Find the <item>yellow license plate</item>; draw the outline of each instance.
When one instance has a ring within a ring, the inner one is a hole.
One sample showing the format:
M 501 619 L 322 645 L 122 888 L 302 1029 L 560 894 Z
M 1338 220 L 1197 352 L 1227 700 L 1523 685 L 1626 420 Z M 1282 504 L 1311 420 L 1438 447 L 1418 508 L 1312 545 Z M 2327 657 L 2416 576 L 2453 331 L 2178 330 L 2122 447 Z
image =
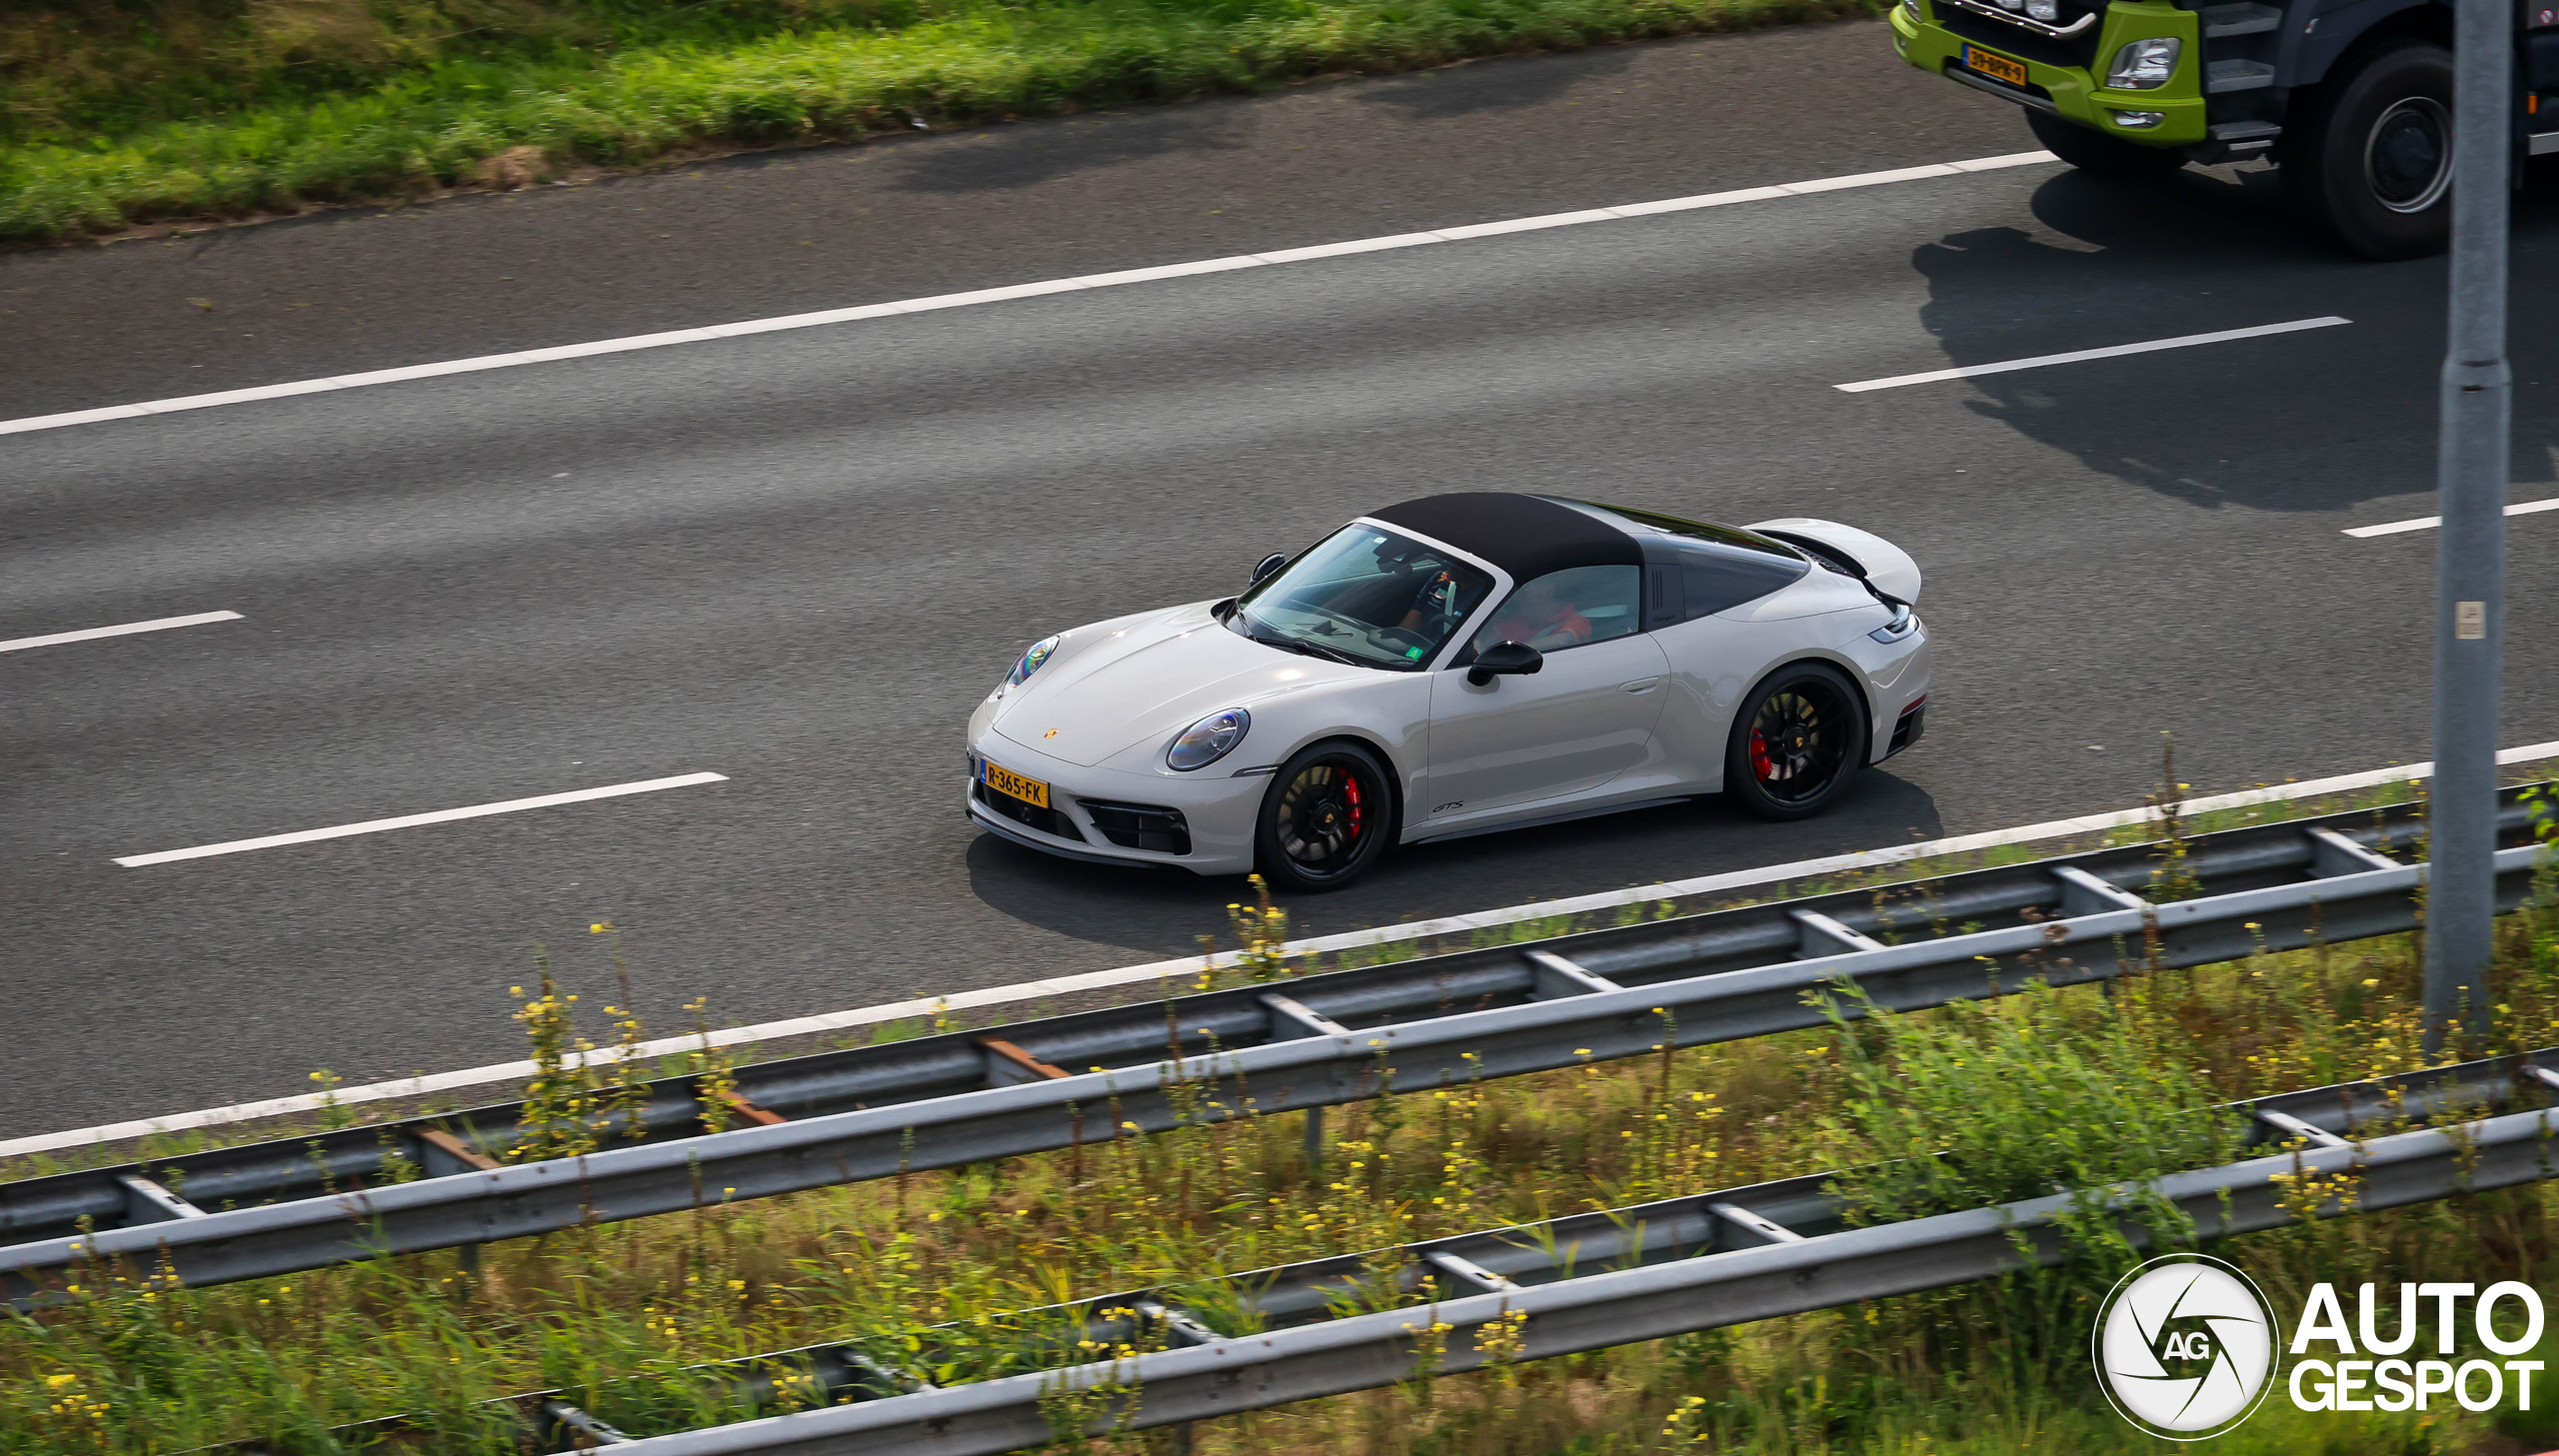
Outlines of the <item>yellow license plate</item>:
M 991 760 L 984 760 L 984 781 L 991 787 L 1042 808 L 1050 808 L 1050 786 L 1047 782 L 1031 778 L 1005 768 Z
M 2020 61 L 1970 45 L 1965 45 L 1961 61 L 1967 68 L 1996 80 L 2021 87 L 2029 84 L 2026 65 Z

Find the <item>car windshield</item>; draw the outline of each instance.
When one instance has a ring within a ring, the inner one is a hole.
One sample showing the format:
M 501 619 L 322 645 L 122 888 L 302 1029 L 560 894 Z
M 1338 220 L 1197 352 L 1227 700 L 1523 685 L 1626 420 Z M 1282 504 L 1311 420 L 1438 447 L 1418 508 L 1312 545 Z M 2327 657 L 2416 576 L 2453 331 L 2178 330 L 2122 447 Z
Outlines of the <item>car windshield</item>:
M 1380 527 L 1355 525 L 1343 528 L 1244 594 L 1227 624 L 1229 629 L 1276 646 L 1361 666 L 1408 672 L 1423 668 L 1490 593 L 1490 576 L 1443 550 Z

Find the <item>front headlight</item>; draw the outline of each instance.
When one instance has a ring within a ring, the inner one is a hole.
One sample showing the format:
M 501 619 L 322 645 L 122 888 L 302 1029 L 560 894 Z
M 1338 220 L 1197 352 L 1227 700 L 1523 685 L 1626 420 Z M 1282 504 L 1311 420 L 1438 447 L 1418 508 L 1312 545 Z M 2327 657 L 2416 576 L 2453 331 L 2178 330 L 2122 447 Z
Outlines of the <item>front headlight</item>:
M 1167 751 L 1168 766 L 1180 771 L 1188 771 L 1208 765 L 1228 753 L 1244 739 L 1251 723 L 1250 713 L 1242 709 L 1230 709 L 1210 716 L 1193 725 L 1175 739 Z
M 1008 688 L 1020 685 L 1037 672 L 1054 653 L 1061 640 L 1059 636 L 1052 636 L 1030 646 L 1005 678 L 1003 686 Z
M 2163 86 L 2173 75 L 2181 50 L 2181 39 L 2171 37 L 2136 40 L 2123 45 L 2116 54 L 2107 77 L 2107 86 L 2116 89 L 2147 90 Z
M 1922 20 L 1921 8 L 1918 0 L 1899 0 L 1900 7 L 1913 21 Z

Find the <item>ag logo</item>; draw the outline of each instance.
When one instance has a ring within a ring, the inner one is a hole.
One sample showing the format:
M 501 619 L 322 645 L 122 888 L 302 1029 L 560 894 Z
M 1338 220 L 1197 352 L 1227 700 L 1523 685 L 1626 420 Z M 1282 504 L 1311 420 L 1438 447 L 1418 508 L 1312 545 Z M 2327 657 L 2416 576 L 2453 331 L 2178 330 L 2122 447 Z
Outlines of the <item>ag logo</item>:
M 2149 1433 L 2174 1440 L 2198 1440 L 2225 1432 L 2246 1419 L 2270 1388 L 2276 1332 L 2269 1305 L 2245 1275 L 2228 1263 L 2200 1255 L 2176 1254 L 2148 1261 L 2120 1280 L 2101 1309 L 2093 1341 L 2099 1382 L 2120 1414 Z

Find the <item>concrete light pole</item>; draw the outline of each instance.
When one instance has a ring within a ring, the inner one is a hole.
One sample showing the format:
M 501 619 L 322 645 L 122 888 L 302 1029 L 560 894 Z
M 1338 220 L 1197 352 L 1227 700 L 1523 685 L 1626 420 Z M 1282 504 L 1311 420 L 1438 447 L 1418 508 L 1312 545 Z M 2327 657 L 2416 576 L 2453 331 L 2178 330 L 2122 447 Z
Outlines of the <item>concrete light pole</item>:
M 2454 1025 L 2484 1029 L 2495 899 L 2493 858 L 2501 646 L 2503 525 L 2509 466 L 2511 381 L 2506 346 L 2514 11 L 2510 0 L 2456 0 L 2454 137 L 2448 345 L 2441 381 L 2438 587 L 2433 737 L 2435 762 L 2429 831 L 2432 865 L 2427 902 L 2423 1004 L 2427 1047 L 2438 1048 Z

